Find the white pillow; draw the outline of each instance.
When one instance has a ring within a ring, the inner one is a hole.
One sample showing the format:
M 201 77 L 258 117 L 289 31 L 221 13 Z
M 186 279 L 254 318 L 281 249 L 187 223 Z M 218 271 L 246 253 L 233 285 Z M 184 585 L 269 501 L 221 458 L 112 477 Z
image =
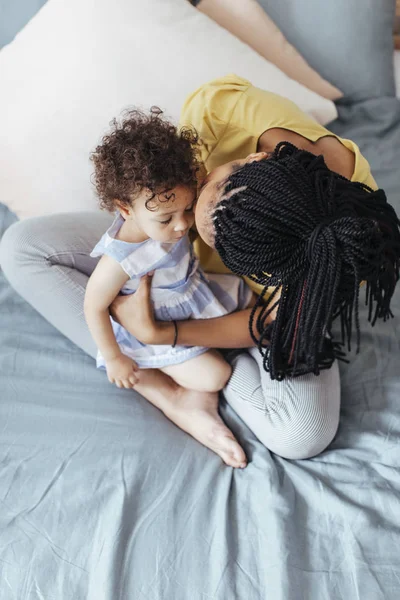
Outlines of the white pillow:
M 198 11 L 185 0 L 50 0 L 9 46 L 5 47 L 0 54 L 0 114 L 2 118 L 0 145 L 0 200 L 21 218 L 55 212 L 87 210 L 97 208 L 90 180 L 91 166 L 87 157 L 107 129 L 110 120 L 128 106 L 136 105 L 147 109 L 156 103 L 174 120 L 178 120 L 181 106 L 187 94 L 207 80 L 233 72 L 250 80 L 256 85 L 290 98 L 321 122 L 326 123 L 337 116 L 334 105 L 291 79 L 230 34 Z

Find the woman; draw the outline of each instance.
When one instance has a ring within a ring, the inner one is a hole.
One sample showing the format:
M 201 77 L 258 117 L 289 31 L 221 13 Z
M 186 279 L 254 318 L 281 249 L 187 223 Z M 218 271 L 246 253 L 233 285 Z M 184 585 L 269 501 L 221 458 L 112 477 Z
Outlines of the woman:
M 389 313 L 389 303 L 398 277 L 399 243 L 398 221 L 382 192 L 378 193 L 367 162 L 353 142 L 337 138 L 285 99 L 259 89 L 237 76 L 228 76 L 205 85 L 189 97 L 182 112 L 182 125 L 194 125 L 202 140 L 202 157 L 209 175 L 203 182 L 195 217 L 203 242 L 216 246 L 226 265 L 247 278 L 253 290 L 264 295 L 266 285 L 278 287 L 282 300 L 277 304 L 277 292 L 265 306 L 255 306 L 253 318 L 249 309 L 214 320 L 179 322 L 179 344 L 231 348 L 254 347 L 233 359 L 233 374 L 223 395 L 267 448 L 284 457 L 294 459 L 308 458 L 322 452 L 333 439 L 339 422 L 340 384 L 334 344 L 329 340 L 333 311 L 341 308 L 348 326 L 363 276 L 372 282 L 372 297 L 384 319 Z M 96 353 L 84 321 L 82 308 L 85 285 L 95 263 L 88 255 L 107 224 L 108 216 L 100 214 L 94 220 L 92 212 L 83 228 L 84 215 L 54 215 L 18 223 L 7 231 L 2 244 L 2 265 L 7 277 L 23 297 L 29 289 L 29 302 L 63 333 L 92 356 Z M 245 453 L 217 414 L 217 395 L 185 391 L 160 371 L 146 371 L 137 390 L 179 426 L 220 455 L 227 464 L 236 467 L 245 464 Z M 171 324 L 154 324 L 147 301 L 149 281 L 145 280 L 134 297 L 114 304 L 114 316 L 139 339 L 141 318 L 152 326 L 152 339 L 142 339 L 146 343 L 172 343 Z M 227 268 L 212 248 L 202 244 L 198 249 L 204 270 L 219 271 Z M 279 215 L 279 219 L 290 226 L 288 233 L 271 220 L 264 203 L 267 196 L 272 199 L 271 209 L 277 205 L 291 208 Z M 348 208 L 335 197 L 346 198 L 346 184 L 356 194 Z M 341 270 L 342 258 L 332 260 L 339 252 L 347 257 L 353 269 Z M 362 212 L 362 202 L 373 198 L 379 208 L 375 211 L 367 201 L 367 212 Z M 301 234 L 301 245 L 292 241 L 298 230 Z M 313 164 L 312 157 L 322 155 L 328 168 L 319 159 Z M 259 235 L 264 224 L 270 236 Z M 331 225 L 339 219 L 351 219 L 343 224 Z M 271 250 L 276 262 L 267 260 Z M 343 178 L 368 186 L 347 183 Z M 387 236 L 377 225 L 378 217 Z M 326 276 L 328 292 L 322 287 Z M 371 257 L 374 269 L 367 268 Z M 277 269 L 269 272 L 269 263 Z M 337 203 L 342 213 L 335 213 Z M 267 245 L 273 237 L 275 246 Z M 356 206 L 363 216 L 357 217 Z M 287 277 L 292 274 L 293 286 Z

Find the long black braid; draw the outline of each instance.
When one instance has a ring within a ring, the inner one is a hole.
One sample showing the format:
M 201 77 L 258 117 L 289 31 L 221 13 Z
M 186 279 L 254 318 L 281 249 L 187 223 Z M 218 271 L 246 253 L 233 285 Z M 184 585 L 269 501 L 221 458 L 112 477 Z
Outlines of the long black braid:
M 274 380 L 312 372 L 319 375 L 320 370 L 331 366 L 335 358 L 344 357 L 342 347 L 346 342 L 349 351 L 354 321 L 357 338 L 357 352 L 360 344 L 360 330 L 358 310 L 360 283 L 366 281 L 366 301 L 369 307 L 368 320 L 374 325 L 378 318 L 385 320 L 391 315 L 390 304 L 399 276 L 400 256 L 400 222 L 382 190 L 374 191 L 364 184 L 352 182 L 330 170 L 321 157 L 299 149 L 287 142 L 281 142 L 269 159 L 248 164 L 230 176 L 224 191 L 229 198 L 222 198 L 213 215 L 216 248 L 225 265 L 236 274 L 245 275 L 265 287 L 252 313 L 249 325 L 251 335 L 264 357 L 264 366 Z M 335 317 L 340 317 L 342 338 L 339 343 L 333 339 L 331 328 Z M 267 325 L 268 316 L 277 305 L 276 320 Z M 265 297 L 269 286 L 276 287 L 275 294 Z M 260 305 L 261 311 L 255 320 L 256 310 Z M 254 325 L 259 337 L 253 334 Z

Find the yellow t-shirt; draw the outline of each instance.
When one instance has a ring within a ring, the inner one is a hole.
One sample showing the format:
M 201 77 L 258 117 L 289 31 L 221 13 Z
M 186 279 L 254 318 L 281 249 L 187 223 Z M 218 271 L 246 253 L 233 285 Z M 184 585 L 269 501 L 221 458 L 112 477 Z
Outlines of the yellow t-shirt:
M 371 173 L 369 164 L 354 142 L 334 135 L 286 98 L 253 86 L 250 82 L 236 75 L 228 75 L 205 84 L 192 93 L 185 101 L 181 115 L 181 126 L 194 126 L 202 141 L 201 152 L 203 161 L 208 172 L 225 163 L 245 157 L 257 151 L 258 138 L 266 131 L 273 128 L 283 128 L 299 134 L 313 142 L 325 136 L 333 136 L 340 140 L 342 144 L 355 154 L 355 168 L 351 180 L 363 183 L 377 190 L 377 185 Z M 208 247 L 202 240 L 196 240 L 195 249 L 205 271 L 220 273 L 229 272 L 216 252 Z M 261 286 L 245 278 L 250 287 L 259 294 L 263 290 Z

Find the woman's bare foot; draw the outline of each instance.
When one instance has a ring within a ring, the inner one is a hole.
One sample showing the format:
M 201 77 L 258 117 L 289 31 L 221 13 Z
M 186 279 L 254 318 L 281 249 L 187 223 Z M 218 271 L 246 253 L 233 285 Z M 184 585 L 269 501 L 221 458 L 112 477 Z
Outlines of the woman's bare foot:
M 142 395 L 161 410 L 170 420 L 197 440 L 220 456 L 227 465 L 238 468 L 244 468 L 248 463 L 244 452 L 232 433 L 224 423 L 218 413 L 218 394 L 192 391 L 181 387 L 165 374 L 157 370 L 140 370 L 139 382 L 134 388 Z

